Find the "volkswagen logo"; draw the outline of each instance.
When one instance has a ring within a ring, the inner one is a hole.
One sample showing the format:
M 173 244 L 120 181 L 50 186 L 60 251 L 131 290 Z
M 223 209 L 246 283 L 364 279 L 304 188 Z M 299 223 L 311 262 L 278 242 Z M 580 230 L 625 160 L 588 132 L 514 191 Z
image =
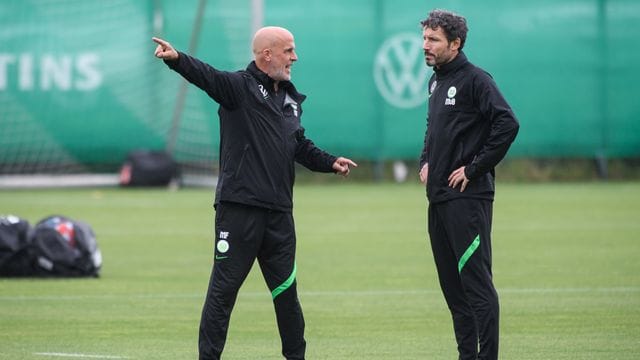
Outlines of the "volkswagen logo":
M 385 41 L 379 48 L 374 61 L 374 79 L 378 90 L 385 100 L 393 106 L 401 108 L 413 108 L 425 104 L 428 94 L 428 81 L 432 70 L 425 65 L 421 38 L 413 33 L 399 33 Z

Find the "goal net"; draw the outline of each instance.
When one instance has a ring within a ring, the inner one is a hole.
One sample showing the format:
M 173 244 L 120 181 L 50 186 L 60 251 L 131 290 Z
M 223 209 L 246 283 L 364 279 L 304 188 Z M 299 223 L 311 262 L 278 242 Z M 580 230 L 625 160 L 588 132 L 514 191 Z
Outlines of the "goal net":
M 179 2 L 158 0 L 45 0 L 37 1 L 9 0 L 0 4 L 0 38 L 3 45 L 0 49 L 0 176 L 20 174 L 55 174 L 116 173 L 130 152 L 141 149 L 170 151 L 185 176 L 215 177 L 218 156 L 219 130 L 216 104 L 192 85 L 185 85 L 180 77 L 152 55 L 155 45 L 151 40 L 152 36 L 164 37 L 181 51 L 191 52 L 204 61 L 223 69 L 235 70 L 244 67 L 250 59 L 251 1 L 240 2 L 192 0 Z

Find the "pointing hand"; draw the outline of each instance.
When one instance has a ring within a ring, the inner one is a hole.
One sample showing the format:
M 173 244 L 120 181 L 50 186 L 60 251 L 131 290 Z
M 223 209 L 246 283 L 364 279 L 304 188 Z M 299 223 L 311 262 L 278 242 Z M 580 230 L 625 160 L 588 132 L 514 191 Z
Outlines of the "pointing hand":
M 152 37 L 153 41 L 159 45 L 156 47 L 154 55 L 159 58 L 165 60 L 177 60 L 179 55 L 177 51 L 172 47 L 170 43 L 160 38 Z

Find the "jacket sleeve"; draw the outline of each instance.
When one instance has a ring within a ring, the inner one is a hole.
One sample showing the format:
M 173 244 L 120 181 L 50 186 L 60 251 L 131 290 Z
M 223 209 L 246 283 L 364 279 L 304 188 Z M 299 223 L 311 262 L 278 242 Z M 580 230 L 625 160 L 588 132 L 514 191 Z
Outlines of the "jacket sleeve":
M 295 159 L 296 161 L 310 170 L 320 172 L 325 172 L 327 173 L 336 171 L 332 167 L 337 158 L 337 157 L 330 154 L 319 148 L 309 139 L 304 134 L 305 129 L 301 127 L 296 131 L 297 145 L 295 155 Z
M 465 175 L 470 180 L 478 178 L 487 172 L 493 170 L 496 165 L 503 159 L 516 136 L 519 129 L 519 124 L 512 110 L 500 92 L 492 78 L 488 74 L 484 73 L 475 79 L 474 94 L 480 112 L 485 121 L 490 121 L 490 128 L 489 133 L 484 144 L 480 150 L 475 156 L 471 164 L 467 165 L 465 169 Z
M 227 72 L 218 70 L 207 64 L 195 58 L 180 52 L 177 60 L 173 61 L 165 61 L 167 66 L 181 75 L 185 79 L 205 92 L 208 96 L 227 109 L 235 109 L 243 100 L 243 95 L 242 88 L 244 85 L 242 75 L 236 72 Z

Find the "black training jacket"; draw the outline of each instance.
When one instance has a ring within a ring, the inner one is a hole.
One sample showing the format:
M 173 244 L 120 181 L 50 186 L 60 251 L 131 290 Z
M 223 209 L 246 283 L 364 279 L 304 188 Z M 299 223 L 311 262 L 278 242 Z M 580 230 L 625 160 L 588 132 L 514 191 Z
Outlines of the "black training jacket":
M 250 63 L 246 70 L 234 72 L 221 71 L 184 53 L 180 53 L 177 61 L 165 61 L 168 66 L 180 74 L 187 80 L 204 91 L 220 105 L 218 111 L 220 122 L 220 170 L 216 192 L 215 204 L 225 201 L 289 212 L 292 208 L 292 195 L 295 176 L 295 161 L 314 171 L 325 172 L 333 172 L 332 166 L 336 158 L 315 146 L 313 142 L 305 137 L 300 121 L 302 113 L 301 104 L 307 96 L 299 93 L 291 82 L 285 81 L 279 82 L 279 91 L 287 90 L 284 103 L 276 104 L 274 91 L 273 80 L 257 68 L 254 62 Z
M 434 69 L 434 73 L 429 82 L 429 92 L 427 126 L 423 151 L 420 160 L 420 169 L 428 162 L 427 195 L 431 204 L 464 197 L 493 200 L 495 188 L 494 183 L 494 167 L 502 160 L 518 132 L 519 124 L 512 110 L 501 94 L 490 75 L 469 62 L 462 51 L 449 63 Z M 459 184 L 455 189 L 448 186 L 448 176 L 461 166 L 466 166 L 465 174 L 469 181 L 465 191 L 461 193 Z

